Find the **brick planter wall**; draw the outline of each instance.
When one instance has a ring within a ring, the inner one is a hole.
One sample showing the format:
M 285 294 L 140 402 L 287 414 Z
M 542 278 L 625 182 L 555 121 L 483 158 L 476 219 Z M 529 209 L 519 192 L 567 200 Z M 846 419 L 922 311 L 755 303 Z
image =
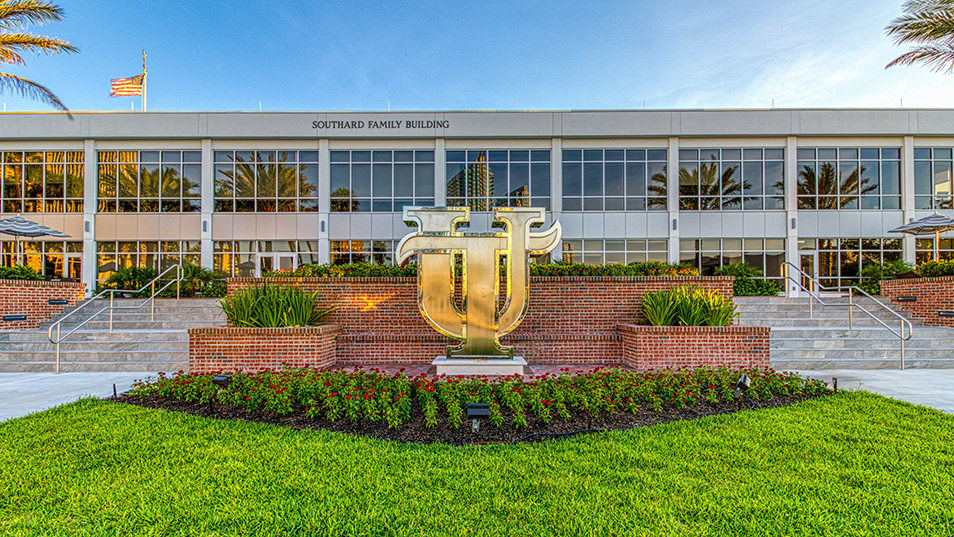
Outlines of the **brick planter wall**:
M 189 329 L 189 360 L 191 373 L 230 372 L 257 372 L 270 369 L 279 369 L 285 364 L 296 367 L 327 368 L 335 363 L 336 338 L 341 329 L 334 324 L 311 327 L 265 328 L 224 327 Z
M 888 297 L 896 307 L 909 312 L 929 326 L 954 327 L 954 317 L 940 317 L 939 312 L 944 311 L 954 311 L 954 275 L 941 277 L 886 280 L 880 282 L 882 296 Z M 897 297 L 916 297 L 916 302 L 899 302 Z
M 769 368 L 769 340 L 770 328 L 758 326 L 686 327 L 679 326 L 671 327 L 642 326 L 624 324 L 617 327 L 622 340 L 623 364 L 638 370 L 673 369 L 703 366 L 756 367 Z
M 617 325 L 634 322 L 641 298 L 646 292 L 684 285 L 713 289 L 728 298 L 732 298 L 733 276 L 718 277 L 531 277 L 529 313 L 514 332 L 502 338 L 502 343 L 515 347 L 515 354 L 526 358 L 529 363 L 570 363 L 611 365 L 622 363 L 622 347 Z M 318 292 L 318 308 L 326 309 L 337 305 L 337 310 L 322 319 L 341 326 L 336 357 L 338 365 L 398 363 L 430 363 L 435 357 L 445 355 L 447 346 L 456 342 L 439 334 L 426 323 L 417 307 L 417 278 L 268 278 L 268 284 L 295 287 L 310 292 Z M 253 278 L 233 278 L 228 280 L 228 295 L 251 285 L 259 285 L 265 280 Z
M 7 330 L 21 330 L 38 328 L 41 323 L 48 321 L 55 315 L 62 313 L 65 307 L 75 305 L 76 301 L 85 298 L 85 284 L 76 282 L 60 282 L 17 280 L 0 280 L 0 315 L 28 315 L 25 321 L 3 321 L 0 316 L 0 331 Z M 52 305 L 48 303 L 52 300 L 68 300 L 67 305 Z

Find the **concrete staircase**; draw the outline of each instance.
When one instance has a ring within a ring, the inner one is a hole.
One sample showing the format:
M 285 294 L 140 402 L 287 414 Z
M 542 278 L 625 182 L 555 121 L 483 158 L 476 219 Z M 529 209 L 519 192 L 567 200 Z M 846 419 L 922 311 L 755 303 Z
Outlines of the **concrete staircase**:
M 131 371 L 135 372 L 176 371 L 187 368 L 189 344 L 187 330 L 193 327 L 225 325 L 226 320 L 219 307 L 217 299 L 156 299 L 154 319 L 150 315 L 150 304 L 138 309 L 115 309 L 113 315 L 113 332 L 109 331 L 109 313 L 102 313 L 63 341 L 60 345 L 60 372 L 97 371 Z M 59 317 L 43 325 L 37 330 L 0 332 L 0 372 L 50 372 L 55 370 L 56 348 L 47 338 L 47 330 Z M 69 332 L 106 305 L 106 301 L 98 301 L 94 304 L 83 303 L 65 311 L 64 315 L 76 309 L 81 309 L 60 325 L 61 335 Z M 137 306 L 143 303 L 141 299 L 116 300 L 115 306 Z
M 896 369 L 900 367 L 901 345 L 899 338 L 856 308 L 854 312 L 853 328 L 849 330 L 848 297 L 821 297 L 830 306 L 821 306 L 815 303 L 810 317 L 808 298 L 766 297 L 736 297 L 742 324 L 771 326 L 770 351 L 772 367 L 779 370 L 846 369 Z M 954 329 L 926 327 L 904 312 L 897 311 L 914 324 L 913 337 L 905 343 L 905 368 L 954 368 Z M 900 320 L 866 297 L 854 297 L 852 302 L 859 304 L 895 330 L 900 331 Z

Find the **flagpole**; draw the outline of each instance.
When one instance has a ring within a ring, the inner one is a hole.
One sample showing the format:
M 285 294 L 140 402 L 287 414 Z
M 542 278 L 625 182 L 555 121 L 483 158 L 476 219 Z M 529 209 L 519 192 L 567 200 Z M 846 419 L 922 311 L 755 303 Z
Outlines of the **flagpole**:
M 145 50 L 142 51 L 143 57 L 143 76 L 142 99 L 142 112 L 147 110 L 146 90 L 147 92 L 147 81 L 146 58 L 146 54 Z

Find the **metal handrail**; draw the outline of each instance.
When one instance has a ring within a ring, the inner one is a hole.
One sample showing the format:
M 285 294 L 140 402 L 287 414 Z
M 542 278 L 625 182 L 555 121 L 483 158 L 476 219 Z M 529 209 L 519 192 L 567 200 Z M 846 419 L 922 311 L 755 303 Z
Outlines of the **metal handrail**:
M 176 283 L 176 299 L 180 298 L 181 285 L 180 284 L 184 277 L 184 269 L 180 263 L 167 268 L 140 289 L 131 291 L 127 290 L 107 289 L 94 296 L 87 302 L 78 308 L 68 313 L 51 325 L 48 329 L 48 340 L 56 346 L 56 373 L 59 374 L 60 364 L 60 343 L 105 311 L 109 310 L 109 332 L 113 332 L 113 311 L 117 309 L 130 310 L 139 310 L 147 303 L 151 303 L 150 316 L 150 321 L 154 321 L 155 307 L 155 297 L 169 287 L 172 283 Z M 91 303 L 109 293 L 109 305 L 102 308 L 68 332 L 61 336 L 60 325 L 71 316 L 81 311 L 87 305 Z M 137 306 L 114 306 L 115 293 L 128 293 L 137 294 L 146 290 L 147 288 L 151 289 L 151 296 Z M 168 282 L 156 291 L 155 284 L 172 269 L 176 269 L 176 277 Z M 56 337 L 54 340 L 53 331 L 56 327 Z
M 859 287 L 854 285 L 848 287 L 847 295 L 848 299 L 849 329 L 853 329 L 853 308 L 857 308 L 886 329 L 899 339 L 900 345 L 901 370 L 905 369 L 905 342 L 913 337 L 913 326 L 911 322 Z M 823 300 L 790 274 L 788 266 L 807 279 L 820 290 L 833 291 L 841 293 L 843 288 L 834 288 L 823 286 L 814 278 L 803 271 L 791 262 L 785 261 L 782 265 L 785 272 L 785 279 L 789 280 L 808 293 L 810 318 L 813 318 L 813 299 L 823 306 L 839 306 L 843 304 L 826 304 Z M 895 330 L 864 307 L 853 302 L 853 291 L 857 291 L 870 299 L 900 320 L 900 332 Z M 905 337 L 905 324 L 908 328 L 908 333 Z

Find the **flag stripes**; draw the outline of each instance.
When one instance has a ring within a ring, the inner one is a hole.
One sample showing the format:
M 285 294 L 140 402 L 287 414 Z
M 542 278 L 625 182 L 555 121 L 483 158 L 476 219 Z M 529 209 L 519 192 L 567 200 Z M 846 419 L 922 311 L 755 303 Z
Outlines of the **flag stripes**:
M 133 77 L 127 78 L 111 79 L 111 92 L 108 97 L 133 96 L 142 96 L 144 74 Z

